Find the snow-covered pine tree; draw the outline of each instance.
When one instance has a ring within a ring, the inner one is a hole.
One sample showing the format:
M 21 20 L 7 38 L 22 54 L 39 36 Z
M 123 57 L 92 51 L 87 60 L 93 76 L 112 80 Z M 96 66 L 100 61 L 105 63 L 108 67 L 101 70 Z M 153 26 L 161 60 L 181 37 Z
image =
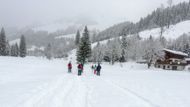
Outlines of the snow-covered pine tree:
M 17 42 L 16 44 L 15 44 L 11 46 L 10 55 L 16 57 L 20 56 L 19 55 L 19 50 Z
M 161 45 L 165 48 L 167 45 L 167 41 L 165 37 L 163 35 L 160 39 L 160 41 Z
M 165 19 L 164 15 L 165 15 L 163 11 L 164 11 L 164 7 L 162 3 L 161 7 L 156 10 L 156 14 L 157 12 L 155 23 L 158 24 L 156 25 L 160 27 L 160 36 L 161 38 L 164 31 Z
M 52 56 L 52 47 L 50 43 L 49 43 L 45 49 L 45 55 L 47 59 L 51 60 Z
M 15 45 L 15 56 L 18 57 L 19 55 L 19 51 L 20 53 L 19 48 L 19 47 L 17 43 Z
M 146 59 L 148 63 L 147 62 L 148 65 L 148 69 L 150 67 L 152 63 L 156 60 L 156 58 L 160 57 L 162 53 L 160 52 L 163 47 L 162 46 L 159 39 L 155 39 L 150 35 L 149 39 L 145 40 L 143 45 L 144 45 L 144 50 L 145 56 L 144 54 L 144 59 Z
M 11 56 L 14 56 L 15 54 L 15 45 L 12 45 L 11 48 Z
M 173 2 L 173 0 L 168 0 L 167 3 L 169 7 L 167 8 L 166 9 L 166 20 L 167 28 L 171 27 L 170 26 L 172 14 L 171 15 L 171 11 L 172 7 L 171 9 Z
M 134 35 L 130 37 L 127 39 L 128 44 L 128 48 L 126 49 L 128 49 L 127 53 L 128 51 L 127 55 L 128 59 L 136 60 L 140 58 L 142 54 L 141 51 L 142 49 L 140 43 L 141 45 L 141 40 L 139 39 L 141 39 L 138 35 Z
M 109 62 L 113 65 L 117 60 L 118 62 L 121 56 L 121 49 L 120 44 L 121 44 L 119 39 L 117 38 L 116 38 L 108 44 L 110 45 L 109 50 L 109 52 L 108 50 L 109 54 L 110 56 L 111 54 L 110 59 L 111 62 Z
M 126 35 L 123 35 L 121 41 L 121 55 L 120 62 L 126 62 L 127 58 L 127 44 Z
M 20 39 L 20 47 L 19 52 L 20 50 L 19 54 L 20 52 L 20 57 L 26 57 L 27 52 L 26 47 L 26 41 L 24 35 L 22 35 Z
M 104 50 L 104 61 L 111 63 L 111 40 L 109 39 L 105 45 Z
M 96 32 L 93 32 L 91 39 L 92 43 L 96 42 L 96 38 L 97 34 Z
M 4 28 L 2 28 L 0 34 L 0 56 L 6 56 L 6 37 Z
M 102 44 L 101 46 L 99 41 L 96 46 L 93 48 L 92 53 L 92 61 L 100 63 L 102 62 L 104 55 L 104 50 Z
M 80 31 L 78 29 L 75 39 L 75 44 L 76 46 L 79 45 L 80 41 Z
M 87 26 L 85 26 L 84 32 L 79 44 L 79 46 L 77 52 L 77 61 L 80 63 L 85 64 L 88 58 L 90 58 L 91 54 L 91 44 L 89 36 L 89 32 Z
M 6 51 L 6 56 L 10 56 L 11 55 L 10 52 L 11 49 L 9 48 L 11 48 L 9 44 L 9 41 L 6 41 L 6 48 L 5 53 Z

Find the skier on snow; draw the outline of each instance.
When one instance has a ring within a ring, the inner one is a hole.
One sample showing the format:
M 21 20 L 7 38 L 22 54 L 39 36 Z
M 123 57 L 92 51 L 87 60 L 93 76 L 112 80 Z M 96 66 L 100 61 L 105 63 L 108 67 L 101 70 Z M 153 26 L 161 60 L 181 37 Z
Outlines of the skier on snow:
M 83 68 L 82 64 L 79 63 L 78 66 L 78 75 L 80 76 L 82 74 Z
M 99 63 L 96 69 L 98 77 L 99 75 L 100 77 L 100 73 L 101 67 Z
M 94 73 L 96 76 L 97 72 L 97 68 L 95 64 L 94 69 Z
M 68 65 L 68 72 L 71 73 L 72 69 L 72 65 L 70 61 Z

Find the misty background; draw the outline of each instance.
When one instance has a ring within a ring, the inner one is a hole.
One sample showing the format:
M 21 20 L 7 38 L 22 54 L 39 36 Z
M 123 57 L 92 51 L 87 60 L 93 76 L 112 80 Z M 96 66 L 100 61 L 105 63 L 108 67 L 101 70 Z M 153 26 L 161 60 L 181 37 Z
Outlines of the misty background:
M 5 34 L 7 38 L 7 43 L 11 45 L 19 44 L 21 35 L 25 35 L 26 39 L 27 54 L 33 56 L 44 56 L 45 51 L 49 44 L 51 45 L 52 49 L 53 56 L 57 58 L 64 57 L 68 57 L 68 52 L 76 48 L 75 39 L 76 33 L 78 30 L 82 37 L 84 26 L 88 26 L 90 40 L 92 43 L 108 39 L 119 36 L 123 34 L 135 34 L 141 31 L 149 29 L 161 27 L 160 25 L 166 24 L 168 22 L 161 21 L 161 18 L 157 16 L 161 16 L 158 10 L 163 9 L 163 13 L 166 12 L 174 15 L 173 10 L 180 13 L 175 14 L 176 17 L 173 17 L 170 24 L 175 24 L 181 21 L 184 21 L 188 19 L 188 17 L 184 17 L 185 12 L 183 7 L 189 7 L 188 2 L 180 6 L 183 1 L 190 1 L 188 0 L 171 0 L 174 7 L 167 8 L 169 7 L 168 0 L 94 0 L 29 0 L 0 0 L 0 27 L 3 27 L 5 30 Z M 153 20 L 159 18 L 160 22 Z M 179 7 L 174 5 L 179 4 Z M 169 18 L 167 17 L 163 16 L 163 18 Z M 145 23 L 147 22 L 153 22 L 151 23 Z M 139 25 L 144 25 L 140 27 Z M 169 12 L 167 11 L 172 10 Z M 188 16 L 188 14 L 185 15 Z
M 0 0 L 0 11 L 1 15 L 0 20 L 0 25 L 4 27 L 12 30 L 26 28 L 38 28 L 42 26 L 46 26 L 52 24 L 60 24 L 55 27 L 55 25 L 51 28 L 58 29 L 62 28 L 62 25 L 65 26 L 73 24 L 94 25 L 98 29 L 102 30 L 116 23 L 124 21 L 129 21 L 136 22 L 140 20 L 140 18 L 145 16 L 157 8 L 162 4 L 167 5 L 167 0 Z M 174 4 L 184 1 L 189 1 L 187 0 L 173 0 Z M 46 28 L 41 30 L 47 30 Z

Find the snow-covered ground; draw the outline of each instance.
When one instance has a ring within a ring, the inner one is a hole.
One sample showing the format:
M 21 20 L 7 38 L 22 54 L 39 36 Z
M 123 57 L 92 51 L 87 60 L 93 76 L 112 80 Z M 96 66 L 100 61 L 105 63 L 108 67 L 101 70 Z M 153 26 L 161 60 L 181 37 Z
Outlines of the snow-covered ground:
M 108 107 L 189 107 L 190 103 L 190 96 L 189 92 L 190 88 L 189 81 L 190 83 L 190 72 L 182 71 L 174 72 L 176 71 L 166 71 L 159 69 L 152 68 L 148 70 L 146 65 L 142 65 L 131 62 L 126 63 L 122 65 L 118 64 L 112 66 L 106 63 L 102 63 L 102 71 L 100 77 L 93 75 L 91 68 L 91 64 L 85 65 L 84 70 L 84 74 L 80 77 L 77 76 L 77 70 L 76 65 L 74 62 L 75 58 L 70 59 L 68 60 L 60 59 L 55 59 L 50 61 L 44 58 L 27 57 L 26 58 L 0 57 L 0 107 L 103 107 L 107 106 Z M 73 62 L 73 72 L 70 74 L 67 73 L 67 64 L 69 60 Z

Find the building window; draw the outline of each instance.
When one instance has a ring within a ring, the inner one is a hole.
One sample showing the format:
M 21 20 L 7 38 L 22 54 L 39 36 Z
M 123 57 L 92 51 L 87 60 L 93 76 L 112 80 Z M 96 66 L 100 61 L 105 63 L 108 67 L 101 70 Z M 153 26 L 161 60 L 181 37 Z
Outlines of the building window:
M 177 66 L 172 66 L 172 70 L 177 70 Z
M 170 68 L 170 66 L 167 66 L 167 68 Z
M 158 65 L 158 68 L 160 68 L 160 65 Z
M 165 65 L 164 64 L 163 69 L 165 69 Z

